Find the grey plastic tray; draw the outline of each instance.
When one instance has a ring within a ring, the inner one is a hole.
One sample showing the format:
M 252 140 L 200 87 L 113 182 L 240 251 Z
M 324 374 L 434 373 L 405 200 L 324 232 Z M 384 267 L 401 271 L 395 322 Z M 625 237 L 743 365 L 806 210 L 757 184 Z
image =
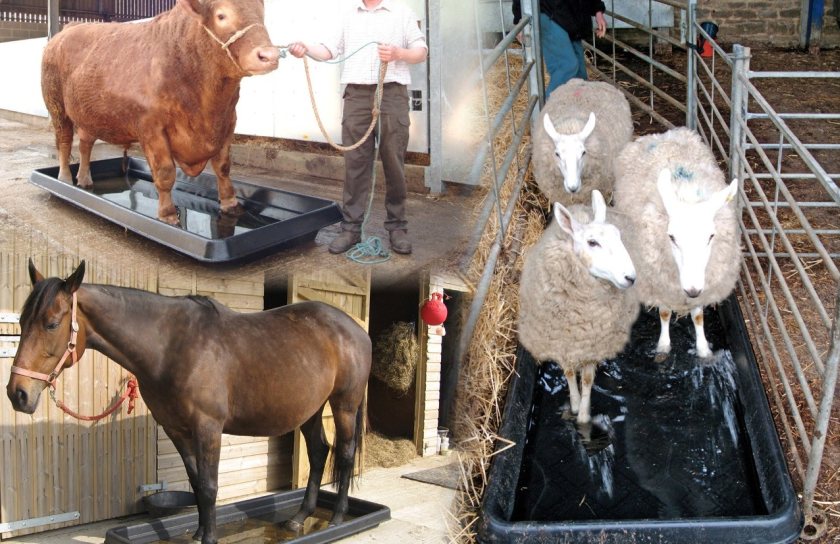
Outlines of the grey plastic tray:
M 58 166 L 34 170 L 30 178 L 32 183 L 47 190 L 58 197 L 149 239 L 203 262 L 228 262 L 260 257 L 290 246 L 314 239 L 319 229 L 341 220 L 340 211 L 335 201 L 269 188 L 233 179 L 234 191 L 245 212 L 235 217 L 219 213 L 215 175 L 205 173 L 193 178 L 178 170 L 172 197 L 181 221 L 181 227 L 165 224 L 157 219 L 157 195 L 147 161 L 135 158 L 92 161 L 90 170 L 95 184 L 90 191 L 57 180 Z M 72 172 L 76 175 L 78 165 L 71 165 Z
M 224 526 L 234 526 L 239 522 L 250 520 L 263 525 L 275 525 L 291 518 L 301 504 L 305 490 L 301 489 L 263 496 L 217 507 L 217 526 L 220 534 L 232 531 Z M 113 528 L 106 532 L 105 544 L 144 544 L 175 539 L 188 541 L 198 526 L 198 512 L 191 512 Z M 325 528 L 293 538 L 280 540 L 285 543 L 308 544 L 331 542 L 374 527 L 390 519 L 390 509 L 382 505 L 350 497 L 347 520 L 340 525 Z M 318 497 L 318 507 L 331 510 L 338 495 L 332 492 L 320 490 Z M 234 534 L 228 536 L 230 541 L 245 542 L 247 537 Z M 260 534 L 253 539 L 257 542 L 264 542 L 263 530 L 257 529 Z

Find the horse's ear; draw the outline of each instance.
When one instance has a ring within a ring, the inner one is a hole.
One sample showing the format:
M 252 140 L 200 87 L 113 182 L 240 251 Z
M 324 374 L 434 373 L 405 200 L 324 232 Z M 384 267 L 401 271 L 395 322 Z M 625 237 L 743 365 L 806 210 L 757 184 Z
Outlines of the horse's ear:
M 37 282 L 42 281 L 44 277 L 36 268 L 34 262 L 30 257 L 28 264 L 28 270 L 30 278 L 31 284 L 34 286 Z
M 85 262 L 86 261 L 82 260 L 77 268 L 71 275 L 67 277 L 64 283 L 64 289 L 70 294 L 75 293 L 81 285 L 84 276 L 85 270 Z

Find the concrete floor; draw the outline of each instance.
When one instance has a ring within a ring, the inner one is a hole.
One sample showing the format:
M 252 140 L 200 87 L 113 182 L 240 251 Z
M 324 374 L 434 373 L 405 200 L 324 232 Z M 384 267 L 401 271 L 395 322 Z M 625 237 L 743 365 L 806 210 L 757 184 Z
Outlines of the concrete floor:
M 199 269 L 226 277 L 263 272 L 276 278 L 290 271 L 371 266 L 357 264 L 340 255 L 328 254 L 327 245 L 340 231 L 338 224 L 321 229 L 313 242 L 304 243 L 249 262 L 230 264 L 204 264 L 144 238 L 61 200 L 28 181 L 33 169 L 58 165 L 52 129 L 42 123 L 35 124 L 8 112 L 0 111 L 0 222 L 32 231 L 58 245 L 67 247 L 83 255 L 91 254 L 118 264 L 132 265 L 138 263 L 189 272 Z M 385 281 L 405 279 L 429 268 L 447 269 L 456 263 L 462 252 L 476 205 L 477 196 L 409 194 L 407 205 L 410 238 L 415 249 L 410 257 L 394 254 L 388 262 L 372 266 L 372 279 Z M 232 177 L 265 186 L 341 201 L 342 181 L 295 174 L 234 163 Z M 387 234 L 383 226 L 385 215 L 382 193 L 377 193 L 368 225 L 369 234 L 380 237 L 387 246 Z M 98 142 L 94 147 L 93 160 L 122 156 L 122 148 Z M 72 156 L 78 159 L 77 142 Z M 381 188 L 384 182 L 379 178 L 376 187 Z
M 416 544 L 449 542 L 448 524 L 451 519 L 450 512 L 456 491 L 443 487 L 419 482 L 401 477 L 402 475 L 458 461 L 454 455 L 417 458 L 402 467 L 386 468 L 377 467 L 367 470 L 361 477 L 358 485 L 350 496 L 388 506 L 391 511 L 391 519 L 370 530 L 339 540 L 344 544 L 396 543 Z M 134 516 L 3 540 L 4 544 L 67 544 L 74 543 L 95 544 L 104 543 L 105 535 L 109 528 L 148 521 L 148 516 Z M 246 540 L 236 540 L 240 544 L 263 544 L 261 537 L 257 542 L 250 543 Z

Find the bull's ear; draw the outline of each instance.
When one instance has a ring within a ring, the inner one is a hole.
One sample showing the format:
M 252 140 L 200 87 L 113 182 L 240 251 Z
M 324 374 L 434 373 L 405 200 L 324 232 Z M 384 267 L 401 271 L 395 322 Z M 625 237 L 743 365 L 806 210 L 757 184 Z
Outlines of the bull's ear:
M 185 9 L 190 16 L 201 19 L 202 4 L 202 0 L 177 0 L 177 3 Z
M 28 264 L 28 270 L 30 278 L 31 284 L 34 286 L 37 282 L 42 281 L 44 277 L 36 268 L 34 262 L 30 257 Z
M 71 275 L 67 277 L 64 283 L 64 288 L 69 295 L 77 291 L 81 284 L 85 273 L 85 262 L 83 259 L 76 270 Z

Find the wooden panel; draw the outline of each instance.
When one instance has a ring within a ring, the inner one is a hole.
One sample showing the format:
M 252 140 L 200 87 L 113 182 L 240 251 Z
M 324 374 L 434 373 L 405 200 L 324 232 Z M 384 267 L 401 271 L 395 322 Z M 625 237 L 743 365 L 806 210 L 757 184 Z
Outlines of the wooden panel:
M 155 478 L 155 424 L 142 399 L 138 399 L 134 413 L 128 415 L 125 408 L 96 424 L 78 421 L 60 411 L 45 392 L 35 413 L 31 416 L 15 413 L 8 402 L 0 403 L 0 428 L 2 432 L 0 483 L 0 521 L 10 522 L 64 512 L 80 511 L 80 522 L 53 525 L 2 535 L 7 537 L 132 514 L 140 511 L 138 486 Z M 80 413 L 91 415 L 102 412 L 123 390 L 128 374 L 120 367 L 100 354 L 88 350 L 76 366 L 63 372 L 57 383 L 56 397 Z M 30 290 L 26 256 L 15 253 L 0 253 L 0 312 L 18 312 Z M 86 283 L 109 283 L 156 291 L 157 276 L 150 271 L 113 269 L 92 260 L 87 266 Z M 76 268 L 78 258 L 65 254 L 35 254 L 36 264 L 45 275 L 65 277 Z M 0 380 L 8 382 L 12 359 L 0 359 Z
M 293 303 L 311 300 L 316 300 L 330 304 L 344 311 L 353 318 L 367 331 L 369 326 L 370 294 L 370 269 L 354 269 L 342 271 L 328 270 L 292 274 L 289 279 L 288 302 Z M 306 445 L 299 429 L 294 431 L 294 453 L 292 477 L 292 488 L 305 487 L 309 476 L 309 468 Z M 329 443 L 334 443 L 335 429 L 331 408 L 327 404 L 323 416 L 325 433 Z M 332 461 L 332 452 L 329 453 L 323 483 L 327 483 Z

